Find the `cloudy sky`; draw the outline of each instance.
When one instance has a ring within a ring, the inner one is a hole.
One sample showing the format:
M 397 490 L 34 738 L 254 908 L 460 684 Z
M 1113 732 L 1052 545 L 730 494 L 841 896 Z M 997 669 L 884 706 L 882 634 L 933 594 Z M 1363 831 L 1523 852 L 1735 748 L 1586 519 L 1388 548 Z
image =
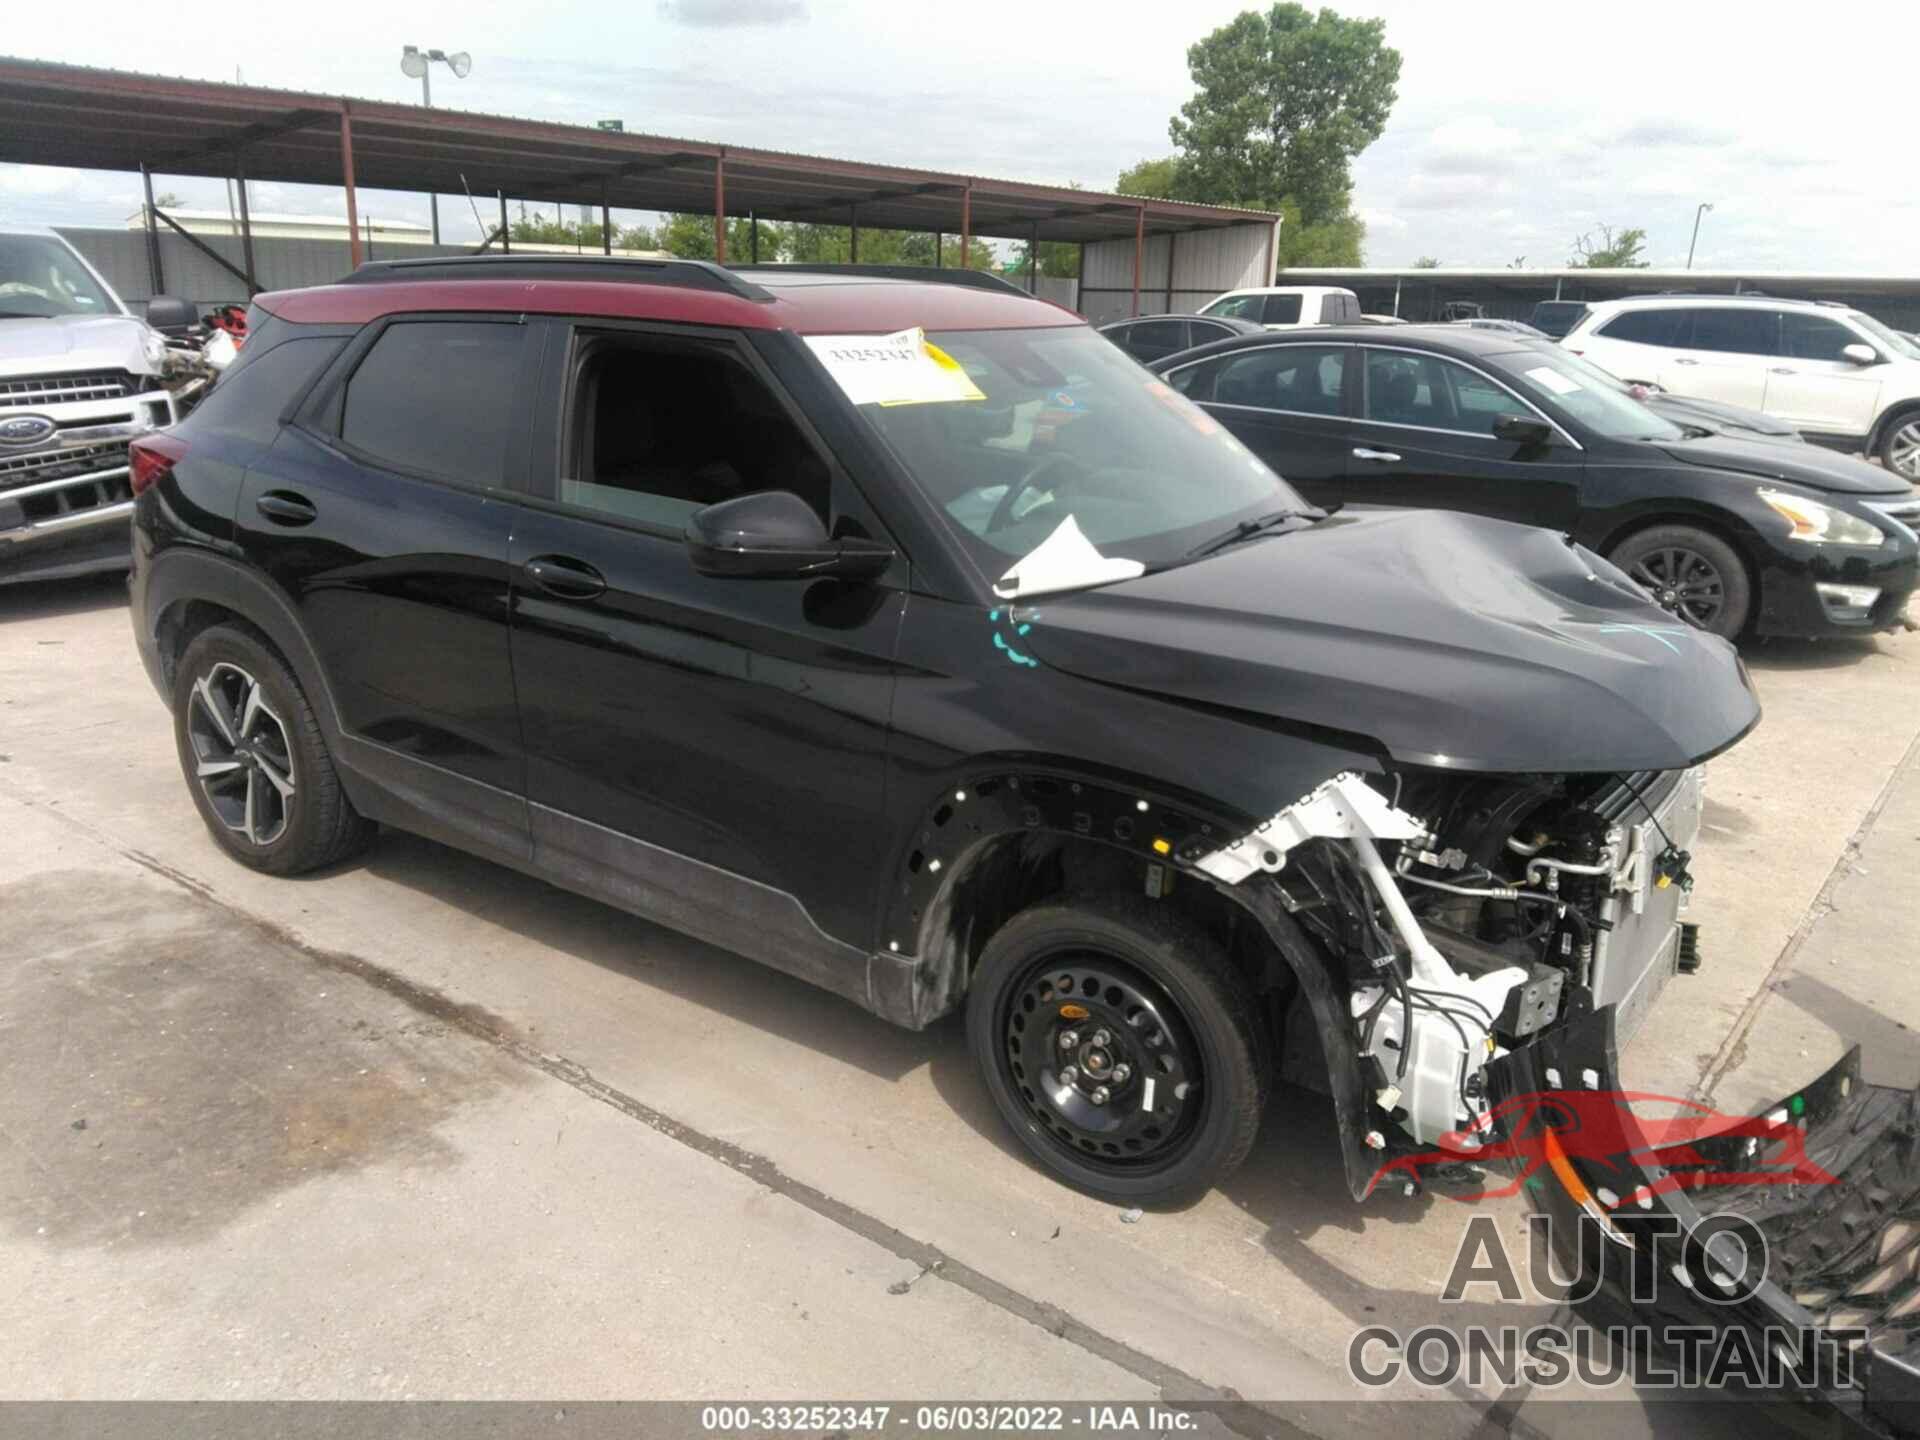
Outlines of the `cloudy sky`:
M 406 101 L 418 92 L 397 66 L 403 43 L 472 52 L 474 73 L 462 82 L 437 69 L 434 96 L 441 105 L 583 123 L 617 115 L 633 130 L 1100 188 L 1132 161 L 1169 151 L 1165 122 L 1189 93 L 1184 47 L 1246 6 L 1245 0 L 1187 0 L 1183 3 L 926 4 L 924 0 L 631 0 L 626 4 L 387 3 L 200 0 L 190 7 L 94 0 L 80 25 L 62 5 L 14 6 L 0 48 L 12 55 Z M 1654 264 L 1682 264 L 1698 201 L 1715 203 L 1702 228 L 1697 267 L 1920 273 L 1920 195 L 1910 159 L 1920 108 L 1908 71 L 1920 45 L 1920 6 L 1903 0 L 1799 8 L 1785 29 L 1757 9 L 1679 0 L 1661 6 L 1412 1 L 1337 8 L 1381 16 L 1404 59 L 1400 98 L 1386 132 L 1356 165 L 1356 201 L 1369 223 L 1367 261 L 1392 266 L 1429 254 L 1451 265 L 1564 264 L 1575 236 L 1603 223 L 1645 227 Z M 0 165 L 0 217 L 46 223 L 119 223 L 139 205 L 137 177 Z M 342 211 L 339 191 L 257 184 L 256 210 Z M 361 212 L 425 222 L 424 196 L 364 195 Z M 225 205 L 219 182 L 162 179 L 190 205 Z M 476 233 L 463 202 L 440 207 L 450 239 Z

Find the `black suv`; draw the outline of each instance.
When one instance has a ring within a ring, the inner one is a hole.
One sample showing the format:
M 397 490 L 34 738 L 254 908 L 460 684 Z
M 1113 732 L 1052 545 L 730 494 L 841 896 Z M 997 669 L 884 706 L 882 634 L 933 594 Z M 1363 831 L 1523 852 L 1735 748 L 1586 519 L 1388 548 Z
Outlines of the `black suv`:
M 1742 737 L 1759 713 L 1732 647 L 1664 616 L 1613 566 L 1551 532 L 1457 513 L 1321 513 L 1208 416 L 1074 317 L 983 277 L 522 258 L 373 264 L 337 286 L 259 297 L 243 354 L 192 418 L 137 446 L 133 627 L 146 668 L 170 707 L 188 791 L 215 839 L 241 864 L 284 875 L 341 862 L 390 824 L 496 859 L 803 977 L 908 1028 L 962 1008 L 985 1083 L 1017 1137 L 1059 1178 L 1132 1204 L 1213 1184 L 1248 1153 L 1272 1078 L 1284 1072 L 1332 1093 L 1349 1181 L 1358 1197 L 1394 1156 L 1482 1118 L 1500 1093 L 1493 1062 L 1598 1011 L 1629 1032 L 1680 960 L 1687 846 L 1699 822 L 1698 762 Z

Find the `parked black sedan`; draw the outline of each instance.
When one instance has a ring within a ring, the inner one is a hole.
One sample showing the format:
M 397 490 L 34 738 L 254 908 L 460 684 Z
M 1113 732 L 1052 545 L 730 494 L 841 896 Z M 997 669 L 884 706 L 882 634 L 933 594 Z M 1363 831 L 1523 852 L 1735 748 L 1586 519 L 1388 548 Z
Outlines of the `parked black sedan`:
M 1294 335 L 1270 333 L 1214 343 L 1151 364 L 1315 502 L 1454 509 L 1564 530 L 1632 575 L 1675 617 L 1723 636 L 1861 634 L 1897 627 L 1916 582 L 1920 493 L 1877 467 L 1812 447 L 1748 441 L 1662 419 L 1586 362 L 1557 348 L 1463 327 L 1331 328 Z
M 1099 332 L 1141 362 L 1148 363 L 1193 347 L 1236 336 L 1269 333 L 1261 323 L 1228 317 L 1203 317 L 1180 314 L 1160 314 L 1120 320 L 1101 327 Z

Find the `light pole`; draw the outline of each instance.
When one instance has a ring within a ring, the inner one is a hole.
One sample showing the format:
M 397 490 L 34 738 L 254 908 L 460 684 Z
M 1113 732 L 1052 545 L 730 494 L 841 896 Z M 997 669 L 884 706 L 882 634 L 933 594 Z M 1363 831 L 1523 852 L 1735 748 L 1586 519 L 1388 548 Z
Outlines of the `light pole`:
M 431 61 L 445 62 L 456 78 L 464 79 L 471 71 L 471 56 L 465 51 L 450 54 L 440 49 L 422 50 L 412 44 L 403 47 L 401 67 L 404 74 L 421 79 L 424 106 L 431 108 L 430 78 L 429 74 Z M 432 242 L 437 246 L 440 242 L 436 192 L 429 192 L 432 217 Z
M 1686 268 L 1690 270 L 1692 265 L 1701 221 L 1704 213 L 1714 210 L 1713 202 L 1701 202 L 1696 211 L 1696 215 Z

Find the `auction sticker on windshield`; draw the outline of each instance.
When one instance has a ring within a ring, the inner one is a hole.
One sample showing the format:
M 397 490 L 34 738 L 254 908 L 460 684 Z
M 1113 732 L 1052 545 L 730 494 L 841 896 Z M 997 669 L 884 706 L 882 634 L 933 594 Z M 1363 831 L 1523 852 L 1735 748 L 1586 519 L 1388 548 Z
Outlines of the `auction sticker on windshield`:
M 922 328 L 914 327 L 888 335 L 809 336 L 805 341 L 854 405 L 878 404 L 884 406 L 985 400 L 985 396 L 958 362 L 928 341 Z
M 1530 379 L 1558 395 L 1565 395 L 1584 388 L 1575 380 L 1551 367 L 1544 366 L 1529 369 L 1526 373 Z

